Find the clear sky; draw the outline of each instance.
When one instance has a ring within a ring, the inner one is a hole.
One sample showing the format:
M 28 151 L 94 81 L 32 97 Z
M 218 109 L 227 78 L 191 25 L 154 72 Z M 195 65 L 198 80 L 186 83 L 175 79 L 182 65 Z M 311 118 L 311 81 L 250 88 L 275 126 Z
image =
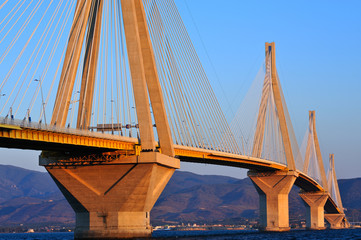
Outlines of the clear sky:
M 328 153 L 335 153 L 336 172 L 339 178 L 348 178 L 361 177 L 361 13 L 361 1 L 325 1 L 254 1 L 226 0 L 222 1 L 208 0 L 175 0 L 177 5 L 207 73 L 227 116 L 232 116 L 241 102 L 243 96 L 263 62 L 265 42 L 276 42 L 277 68 L 287 104 L 297 137 L 302 140 L 308 124 L 308 110 L 316 110 L 317 131 L 326 168 L 328 168 Z M 12 164 L 32 169 L 44 170 L 36 165 L 39 152 L 2 149 L 0 164 Z M 181 164 L 181 170 L 191 171 L 201 174 L 218 174 L 242 178 L 246 176 L 246 170 L 207 165 Z

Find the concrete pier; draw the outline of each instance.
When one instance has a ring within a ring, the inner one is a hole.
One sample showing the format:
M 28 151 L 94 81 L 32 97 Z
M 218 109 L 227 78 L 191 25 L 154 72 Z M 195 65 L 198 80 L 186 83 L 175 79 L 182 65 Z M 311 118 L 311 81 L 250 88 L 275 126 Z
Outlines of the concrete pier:
M 275 231 L 277 232 L 290 230 L 289 223 L 289 212 L 288 195 L 297 177 L 297 173 L 293 171 L 285 172 L 281 171 L 273 172 L 257 172 L 249 171 L 248 175 L 252 181 L 256 188 L 259 194 L 260 204 L 260 231 Z
M 324 218 L 324 206 L 329 196 L 326 192 L 314 192 L 306 193 L 308 192 L 304 192 L 299 194 L 303 201 L 305 205 L 307 210 L 306 221 L 306 227 L 311 230 L 321 230 L 325 229 Z
M 161 193 L 174 172 L 180 165 L 179 160 L 167 156 L 156 152 L 141 152 L 139 156 L 134 156 L 121 158 L 114 161 L 96 165 L 85 165 L 63 166 L 54 164 L 54 160 L 50 159 L 40 159 L 40 161 L 46 168 L 76 213 L 76 226 L 74 235 L 75 239 L 115 239 L 141 237 L 150 237 L 152 232 L 149 213 Z
M 332 229 L 340 229 L 345 227 L 343 223 L 344 217 L 345 219 L 345 214 L 336 213 L 334 214 L 325 214 L 325 219 L 329 222 L 331 230 Z

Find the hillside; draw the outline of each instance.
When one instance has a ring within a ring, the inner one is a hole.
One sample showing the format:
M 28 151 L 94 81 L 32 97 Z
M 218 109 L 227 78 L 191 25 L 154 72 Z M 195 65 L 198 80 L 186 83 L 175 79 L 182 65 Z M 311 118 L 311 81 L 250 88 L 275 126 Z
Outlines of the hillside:
M 193 222 L 202 223 L 233 223 L 245 218 L 250 219 L 258 219 L 258 211 L 259 201 L 257 192 L 250 179 L 246 178 L 241 180 L 229 177 L 211 176 L 204 176 L 186 172 L 177 171 L 172 178 L 155 205 L 151 213 L 151 219 L 153 223 L 161 224 L 168 223 Z M 300 197 L 298 195 L 299 189 L 295 186 L 291 192 L 289 197 L 291 218 L 305 218 L 305 208 Z
M 254 187 L 248 178 L 242 180 L 223 176 L 205 176 L 177 170 L 155 205 L 151 213 L 152 225 L 195 222 L 220 223 L 235 223 L 244 219 L 258 219 L 258 195 Z M 75 223 L 75 214 L 58 189 L 48 173 L 37 172 L 12 166 L 0 165 L 0 225 L 23 224 L 56 222 L 63 223 Z M 350 221 L 361 219 L 361 178 L 339 180 L 339 184 L 344 206 L 347 210 Z M 294 186 L 289 197 L 290 207 L 290 220 L 305 218 L 305 208 L 298 194 L 299 189 Z
M 38 172 L 12 166 L 4 165 L 0 165 L 0 225 L 8 225 L 20 223 L 56 222 L 74 222 L 75 214 L 61 193 L 48 173 Z

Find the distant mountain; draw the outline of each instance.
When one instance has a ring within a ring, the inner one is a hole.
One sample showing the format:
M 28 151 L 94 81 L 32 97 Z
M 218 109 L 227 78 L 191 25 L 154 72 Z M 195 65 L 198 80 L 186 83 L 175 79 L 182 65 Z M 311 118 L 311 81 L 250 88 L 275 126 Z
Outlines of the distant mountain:
M 240 180 L 235 178 L 215 176 L 202 176 L 187 172 L 176 171 L 172 178 L 155 205 L 151 213 L 152 222 L 210 222 L 223 221 L 234 218 L 254 216 L 258 208 L 258 196 L 254 187 L 249 179 Z
M 214 176 L 208 175 L 199 175 L 187 172 L 176 171 L 152 210 L 151 215 L 152 222 L 157 224 L 189 222 L 194 223 L 234 223 L 238 221 L 242 218 L 253 219 L 257 219 L 259 212 L 259 200 L 257 191 L 249 178 L 243 179 L 242 180 L 229 177 Z M 291 192 L 289 197 L 291 217 L 305 217 L 305 208 L 298 194 L 299 189 L 295 186 Z
M 75 214 L 61 193 L 48 173 L 34 171 L 7 165 L 0 165 L 0 225 L 8 225 L 20 223 L 56 222 L 74 222 Z
M 344 207 L 352 209 L 361 209 L 361 178 L 357 178 L 353 179 L 342 179 L 338 180 L 342 202 Z
M 33 197 L 43 199 L 47 199 L 54 194 L 58 194 L 58 199 L 62 197 L 59 195 L 59 191 L 56 190 L 56 186 L 48 173 L 44 173 L 7 165 L 0 165 L 0 202 L 2 202 L 19 197 Z
M 151 213 L 151 220 L 153 225 L 163 224 L 196 222 L 221 223 L 234 223 L 246 218 L 253 219 L 258 219 L 258 195 L 251 181 L 247 178 L 243 180 L 222 176 L 199 175 L 187 172 L 176 171 L 155 205 Z M 0 165 L 0 225 L 42 223 L 54 222 L 65 223 L 75 223 L 75 214 L 51 178 L 48 173 L 37 172 L 12 166 Z M 361 219 L 361 178 L 339 180 L 340 189 L 344 207 L 348 209 L 349 219 Z M 289 196 L 290 208 L 290 221 L 305 218 L 305 208 L 301 199 L 298 195 L 299 189 L 294 187 Z

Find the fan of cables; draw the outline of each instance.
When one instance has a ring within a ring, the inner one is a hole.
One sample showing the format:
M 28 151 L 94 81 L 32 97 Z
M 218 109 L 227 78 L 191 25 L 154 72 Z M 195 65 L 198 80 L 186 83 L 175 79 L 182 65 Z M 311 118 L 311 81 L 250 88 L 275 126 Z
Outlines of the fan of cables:
M 80 31 L 74 23 L 83 17 L 81 10 L 86 4 L 83 0 L 57 1 L 50 0 L 24 1 L 5 1 L 0 7 L 0 32 L 0 116 L 6 119 L 19 119 L 40 124 L 49 124 L 55 113 L 53 111 L 59 85 L 69 93 L 69 98 L 59 101 L 67 112 L 64 121 L 56 127 L 79 128 L 78 113 L 83 106 L 82 81 L 86 67 L 87 44 L 92 37 L 90 33 L 92 14 L 102 10 L 99 34 L 99 51 L 97 56 L 94 87 L 92 94 L 91 110 L 88 110 L 89 126 L 86 126 L 87 130 L 104 132 L 132 137 L 139 136 L 139 130 L 126 45 L 121 4 L 119 0 L 105 1 L 92 1 L 84 39 L 79 38 L 77 47 L 69 46 L 73 36 L 81 36 Z M 233 136 L 190 39 L 174 2 L 162 0 L 143 0 L 147 22 L 168 119 L 174 143 L 181 145 L 235 153 L 241 153 Z M 75 79 L 73 84 L 61 86 L 61 81 L 68 76 L 61 73 L 69 67 L 64 62 L 77 58 L 77 54 L 80 60 L 75 63 Z M 71 55 L 68 48 L 72 48 Z

